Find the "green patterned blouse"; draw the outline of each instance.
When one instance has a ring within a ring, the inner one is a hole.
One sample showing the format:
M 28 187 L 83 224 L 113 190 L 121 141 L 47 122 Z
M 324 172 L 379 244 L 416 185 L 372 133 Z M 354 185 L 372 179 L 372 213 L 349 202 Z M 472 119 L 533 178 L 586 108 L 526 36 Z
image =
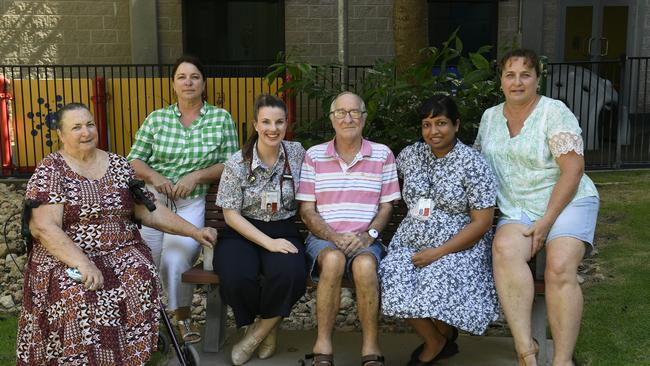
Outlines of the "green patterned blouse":
M 520 219 L 523 212 L 533 220 L 537 220 L 544 215 L 554 186 L 560 174 L 560 169 L 555 158 L 572 151 L 584 156 L 583 141 L 577 119 L 569 109 L 560 101 L 542 96 L 536 107 L 526 120 L 519 134 L 511 138 L 503 112 L 504 104 L 500 104 L 485 111 L 482 117 L 475 145 L 483 154 L 495 173 L 498 184 L 497 204 L 504 218 L 511 219 Z M 599 196 L 596 187 L 588 176 L 583 175 L 573 201 L 590 196 Z
M 180 113 L 177 104 L 153 111 L 145 120 L 137 132 L 135 141 L 127 157 L 129 161 L 139 159 L 146 163 L 157 172 L 171 180 L 174 184 L 182 177 L 194 171 L 202 169 L 218 163 L 223 163 L 234 153 L 238 150 L 238 143 L 237 132 L 231 116 L 227 111 L 204 102 L 200 112 L 200 116 L 188 127 L 184 127 L 180 121 Z M 187 198 L 193 198 L 206 195 L 210 184 L 198 184 Z

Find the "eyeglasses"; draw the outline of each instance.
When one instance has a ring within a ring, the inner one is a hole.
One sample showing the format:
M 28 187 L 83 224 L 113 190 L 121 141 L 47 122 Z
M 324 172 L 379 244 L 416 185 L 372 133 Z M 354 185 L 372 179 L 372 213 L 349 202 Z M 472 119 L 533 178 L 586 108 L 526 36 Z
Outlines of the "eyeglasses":
M 338 119 L 342 119 L 345 118 L 347 114 L 351 114 L 350 115 L 351 118 L 356 119 L 361 118 L 366 111 L 364 111 L 356 109 L 350 110 L 348 111 L 344 109 L 337 109 L 335 110 L 330 112 L 330 115 L 334 115 L 333 116 Z

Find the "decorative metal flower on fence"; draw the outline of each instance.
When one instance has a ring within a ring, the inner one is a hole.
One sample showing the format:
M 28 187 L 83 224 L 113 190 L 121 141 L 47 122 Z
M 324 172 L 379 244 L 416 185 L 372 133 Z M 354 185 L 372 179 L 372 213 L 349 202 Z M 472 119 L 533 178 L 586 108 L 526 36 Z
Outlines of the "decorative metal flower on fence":
M 38 96 L 37 103 L 39 110 L 35 111 L 31 111 L 26 114 L 27 118 L 32 121 L 32 129 L 31 134 L 34 138 L 38 136 L 40 130 L 46 140 L 45 143 L 48 147 L 52 147 L 53 143 L 52 138 L 52 129 L 56 129 L 54 125 L 56 110 L 64 105 L 62 103 L 63 98 L 60 94 L 55 96 L 56 105 L 56 109 L 51 109 L 51 104 L 42 97 Z M 44 131 L 44 126 L 46 130 Z

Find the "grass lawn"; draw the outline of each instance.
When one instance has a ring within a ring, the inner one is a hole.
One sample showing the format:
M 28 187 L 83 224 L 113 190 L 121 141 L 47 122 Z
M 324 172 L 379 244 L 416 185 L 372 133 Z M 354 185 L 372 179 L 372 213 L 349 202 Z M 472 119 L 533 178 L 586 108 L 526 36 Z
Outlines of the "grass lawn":
M 601 197 L 601 206 L 597 230 L 597 240 L 599 272 L 604 276 L 597 281 L 588 283 L 585 287 L 585 311 L 576 353 L 580 365 L 591 366 L 646 366 L 650 365 L 650 220 L 650 171 L 634 171 L 630 172 L 602 172 L 589 174 L 597 184 Z M 16 317 L 8 314 L 0 315 L 0 365 L 14 365 L 15 352 Z M 157 365 L 162 356 L 157 352 L 149 365 Z
M 650 221 L 650 171 L 637 171 L 633 172 L 620 172 L 590 173 L 590 177 L 597 183 L 601 198 L 601 203 L 597 231 L 598 262 L 604 279 L 585 286 L 585 309 L 582 326 L 577 348 L 577 356 L 581 365 L 617 365 L 626 366 L 639 365 L 645 366 L 650 365 Z

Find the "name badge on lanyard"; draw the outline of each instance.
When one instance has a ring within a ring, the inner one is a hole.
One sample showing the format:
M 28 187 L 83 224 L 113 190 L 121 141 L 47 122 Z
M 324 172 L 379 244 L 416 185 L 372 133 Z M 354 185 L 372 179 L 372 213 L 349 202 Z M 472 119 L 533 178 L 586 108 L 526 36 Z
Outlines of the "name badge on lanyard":
M 280 195 L 278 191 L 266 191 L 262 193 L 261 205 L 261 209 L 272 213 L 276 213 L 279 209 L 279 203 Z
M 414 213 L 415 214 L 414 216 L 419 219 L 424 221 L 425 220 L 429 219 L 431 215 L 432 205 L 432 199 L 428 198 L 420 198 L 418 201 L 416 209 Z

